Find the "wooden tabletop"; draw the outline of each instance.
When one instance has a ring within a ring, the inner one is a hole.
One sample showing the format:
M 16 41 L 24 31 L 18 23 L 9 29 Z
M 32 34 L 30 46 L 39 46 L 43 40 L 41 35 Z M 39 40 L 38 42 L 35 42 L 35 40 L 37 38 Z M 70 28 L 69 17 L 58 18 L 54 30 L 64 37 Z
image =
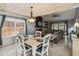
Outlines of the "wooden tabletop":
M 33 47 L 36 46 L 40 45 L 41 44 L 43 43 L 41 42 L 40 42 L 36 39 L 40 37 L 31 37 L 29 38 L 28 36 L 27 40 L 24 41 L 24 43 L 29 45 Z M 43 39 L 43 37 L 39 38 L 42 39 Z

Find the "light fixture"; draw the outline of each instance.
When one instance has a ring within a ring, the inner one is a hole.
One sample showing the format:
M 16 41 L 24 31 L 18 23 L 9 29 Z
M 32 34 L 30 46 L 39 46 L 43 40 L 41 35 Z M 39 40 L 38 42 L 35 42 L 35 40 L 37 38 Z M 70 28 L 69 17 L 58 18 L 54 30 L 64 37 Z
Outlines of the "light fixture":
M 75 21 L 74 27 L 78 28 L 79 26 L 79 24 L 76 17 L 76 23 Z
M 33 12 L 32 11 L 33 7 L 31 5 L 30 9 L 31 7 L 31 14 L 29 18 L 28 19 L 29 22 L 31 23 L 35 22 L 35 18 L 33 16 Z
M 78 8 L 76 8 L 76 14 L 75 12 L 76 16 L 75 14 L 76 21 L 74 25 L 75 28 L 78 28 L 79 27 L 78 18 Z

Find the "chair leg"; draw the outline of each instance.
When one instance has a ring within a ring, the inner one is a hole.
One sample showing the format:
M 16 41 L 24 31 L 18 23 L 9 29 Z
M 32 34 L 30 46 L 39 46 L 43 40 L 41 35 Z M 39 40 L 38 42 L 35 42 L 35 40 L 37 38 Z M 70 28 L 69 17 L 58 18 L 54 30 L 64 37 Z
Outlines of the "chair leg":
M 47 57 L 48 55 L 48 50 L 47 52 Z
M 24 56 L 26 56 L 26 51 L 24 51 Z

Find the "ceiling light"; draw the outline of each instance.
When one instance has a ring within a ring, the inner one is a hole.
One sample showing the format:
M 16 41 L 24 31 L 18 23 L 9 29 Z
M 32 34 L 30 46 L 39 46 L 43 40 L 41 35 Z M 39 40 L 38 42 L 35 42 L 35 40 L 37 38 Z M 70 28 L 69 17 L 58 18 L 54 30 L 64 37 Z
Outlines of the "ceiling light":
M 35 18 L 33 16 L 33 12 L 32 11 L 33 7 L 31 5 L 30 9 L 31 7 L 31 14 L 29 18 L 28 17 L 28 21 L 32 23 L 35 22 Z
M 76 10 L 76 21 L 74 25 L 74 27 L 78 28 L 79 27 L 78 18 L 78 7 Z
M 77 18 L 76 21 L 74 25 L 74 27 L 78 28 L 79 27 L 79 23 L 77 22 Z

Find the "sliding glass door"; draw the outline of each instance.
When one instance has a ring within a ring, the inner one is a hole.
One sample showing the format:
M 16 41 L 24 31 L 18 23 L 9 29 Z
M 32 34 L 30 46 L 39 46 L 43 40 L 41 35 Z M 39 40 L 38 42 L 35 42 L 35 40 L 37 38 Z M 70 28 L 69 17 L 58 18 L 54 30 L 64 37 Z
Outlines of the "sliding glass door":
M 17 31 L 22 34 L 25 33 L 26 33 L 26 30 L 25 27 L 26 29 L 25 24 L 25 20 L 20 20 L 18 19 L 15 23 L 15 31 Z
M 2 28 L 2 41 L 3 45 L 5 45 L 12 44 L 16 38 L 15 39 L 16 35 L 16 31 L 22 34 L 26 33 L 25 22 L 25 20 L 23 19 L 16 18 L 10 17 L 6 17 Z
M 25 33 L 25 20 L 15 18 L 7 17 L 6 18 L 4 22 L 4 24 L 2 30 L 2 36 L 11 36 L 15 35 L 15 32 L 18 31 L 20 33 Z
M 2 36 L 10 36 L 14 34 L 14 23 L 11 19 L 11 21 L 9 20 L 5 20 L 4 23 L 2 30 Z

